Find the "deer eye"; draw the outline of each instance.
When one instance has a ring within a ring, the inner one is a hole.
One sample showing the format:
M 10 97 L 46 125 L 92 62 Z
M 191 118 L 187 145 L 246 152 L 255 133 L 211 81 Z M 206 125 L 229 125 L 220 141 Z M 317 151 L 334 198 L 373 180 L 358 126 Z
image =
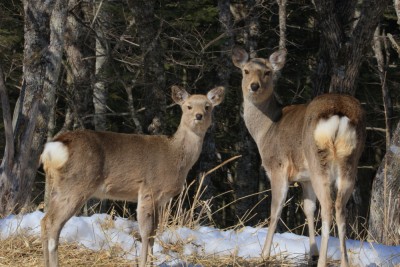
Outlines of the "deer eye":
M 249 74 L 249 72 L 246 68 L 244 71 L 245 74 Z
M 208 111 L 209 111 L 210 107 L 211 106 L 206 105 L 208 106 L 205 106 L 205 110 Z
M 191 110 L 192 108 L 192 106 L 187 106 L 188 110 Z
M 269 70 L 265 70 L 264 72 L 264 76 L 268 76 L 271 72 L 271 70 L 267 69 Z

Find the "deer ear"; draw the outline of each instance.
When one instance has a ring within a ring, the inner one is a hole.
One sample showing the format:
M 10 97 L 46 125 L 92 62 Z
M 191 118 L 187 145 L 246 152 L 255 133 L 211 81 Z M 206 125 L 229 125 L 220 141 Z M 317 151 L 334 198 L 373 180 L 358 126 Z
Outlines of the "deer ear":
M 272 65 L 274 71 L 278 71 L 278 70 L 282 69 L 285 64 L 286 59 L 287 51 L 286 49 L 281 49 L 277 51 L 270 55 L 269 60 L 269 61 Z
M 174 101 L 176 103 L 180 105 L 184 104 L 183 103 L 190 95 L 183 87 L 177 86 L 175 85 L 171 87 L 172 93 L 172 98 Z
M 234 47 L 232 50 L 232 60 L 235 66 L 239 68 L 242 68 L 244 64 L 248 61 L 249 57 L 248 53 L 242 48 L 240 47 Z
M 212 102 L 213 106 L 217 106 L 218 105 L 223 101 L 225 93 L 225 88 L 221 86 L 219 86 L 209 91 L 207 94 L 208 99 Z

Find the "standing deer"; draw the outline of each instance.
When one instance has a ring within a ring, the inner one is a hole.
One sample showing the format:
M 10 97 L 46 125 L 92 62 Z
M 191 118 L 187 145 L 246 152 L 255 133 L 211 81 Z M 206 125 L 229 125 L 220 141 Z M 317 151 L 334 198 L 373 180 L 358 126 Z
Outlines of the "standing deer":
M 129 134 L 83 130 L 64 133 L 56 137 L 53 141 L 46 144 L 41 159 L 51 191 L 47 213 L 41 221 L 41 231 L 45 266 L 50 267 L 58 266 L 58 249 L 59 237 L 61 230 L 65 224 L 82 206 L 91 197 L 138 202 L 137 215 L 142 243 L 140 258 L 140 267 L 146 266 L 149 249 L 152 253 L 154 237 L 158 223 L 159 209 L 173 197 L 181 192 L 188 172 L 197 160 L 201 152 L 204 136 L 212 121 L 212 109 L 223 101 L 224 87 L 217 87 L 208 92 L 207 96 L 203 95 L 189 95 L 183 88 L 172 86 L 172 97 L 175 102 L 180 105 L 183 112 L 179 127 L 172 137 Z
M 284 66 L 286 58 L 286 50 L 279 50 L 270 55 L 269 59 L 259 58 L 249 59 L 249 55 L 244 49 L 236 47 L 232 52 L 233 64 L 242 70 L 242 90 L 244 102 L 244 118 L 246 126 L 256 143 L 262 160 L 262 164 L 270 180 L 272 195 L 270 225 L 263 249 L 262 257 L 269 258 L 273 237 L 287 194 L 289 183 L 297 182 L 301 184 L 303 189 L 304 210 L 308 223 L 310 246 L 310 258 L 318 256 L 318 249 L 315 241 L 314 222 L 316 196 L 321 204 L 322 230 L 322 235 L 318 267 L 326 266 L 328 242 L 332 219 L 333 193 L 336 192 L 335 206 L 341 253 L 341 266 L 348 266 L 348 260 L 345 242 L 345 206 L 352 193 L 357 173 L 357 166 L 365 141 L 365 116 L 359 102 L 353 96 L 334 94 L 326 94 L 317 97 L 308 104 L 298 105 L 293 105 L 282 108 L 275 95 L 273 82 L 274 74 Z

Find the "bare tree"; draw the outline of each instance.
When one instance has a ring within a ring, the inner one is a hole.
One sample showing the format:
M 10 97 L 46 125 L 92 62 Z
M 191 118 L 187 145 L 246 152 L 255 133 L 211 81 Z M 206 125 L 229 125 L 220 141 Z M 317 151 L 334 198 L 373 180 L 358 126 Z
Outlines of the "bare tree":
M 103 2 L 102 0 L 99 4 L 95 6 L 95 15 L 93 23 L 96 35 L 95 54 L 96 54 L 95 73 L 95 82 L 93 88 L 93 101 L 95 113 L 94 121 L 94 125 L 96 130 L 106 130 L 107 126 L 106 118 L 104 115 L 107 111 L 107 99 L 108 89 L 105 80 L 105 67 L 107 62 L 108 56 L 108 43 L 105 37 L 105 27 L 109 18 L 106 10 L 102 4 Z
M 24 69 L 24 81 L 18 102 L 15 109 L 13 120 L 13 129 L 7 129 L 8 134 L 12 133 L 14 138 L 11 145 L 11 138 L 8 138 L 6 147 L 5 156 L 2 163 L 2 169 L 0 187 L 1 214 L 7 214 L 20 211 L 29 204 L 31 192 L 38 165 L 39 158 L 47 132 L 49 113 L 48 103 L 53 99 L 59 75 L 61 63 L 65 20 L 66 16 L 67 5 L 65 0 L 42 2 L 24 1 L 25 32 Z
M 94 45 L 93 34 L 90 28 L 90 23 L 93 17 L 90 3 L 74 0 L 69 0 L 69 9 L 66 26 L 65 41 L 65 51 L 67 62 L 66 66 L 67 74 L 67 89 L 60 93 L 67 99 L 67 108 L 64 125 L 62 131 L 69 130 L 76 128 L 85 128 L 86 124 L 83 118 L 88 109 L 89 101 L 92 92 L 91 87 L 93 82 L 94 70 L 94 63 L 93 59 L 94 55 Z

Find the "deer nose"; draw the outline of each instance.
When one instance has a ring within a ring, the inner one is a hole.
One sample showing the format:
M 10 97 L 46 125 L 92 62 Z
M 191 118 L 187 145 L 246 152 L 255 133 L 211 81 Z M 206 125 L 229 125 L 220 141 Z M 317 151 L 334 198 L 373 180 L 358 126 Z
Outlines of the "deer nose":
M 260 88 L 258 87 L 260 87 L 258 83 L 251 83 L 251 85 L 250 86 L 252 91 L 255 92 Z
M 202 114 L 197 113 L 195 116 L 197 120 L 202 120 L 203 116 Z

